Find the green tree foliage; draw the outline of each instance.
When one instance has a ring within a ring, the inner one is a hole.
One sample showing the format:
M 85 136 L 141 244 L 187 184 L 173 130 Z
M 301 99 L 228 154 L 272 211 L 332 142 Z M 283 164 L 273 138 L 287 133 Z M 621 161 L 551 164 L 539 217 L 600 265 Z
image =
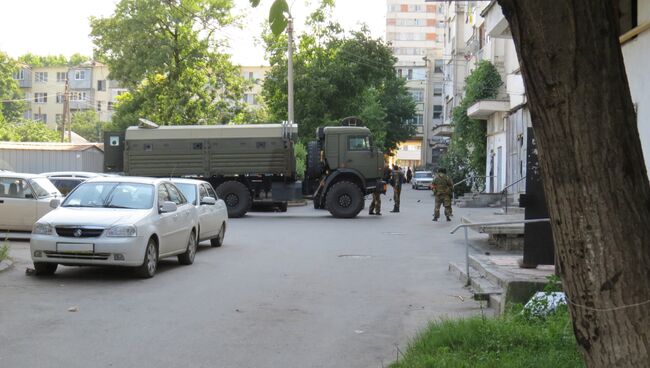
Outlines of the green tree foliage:
M 26 64 L 32 67 L 40 67 L 63 66 L 75 66 L 90 60 L 89 56 L 85 56 L 78 53 L 73 54 L 70 58 L 67 58 L 63 55 L 49 55 L 45 56 L 37 55 L 31 53 L 27 53 L 17 58 L 20 63 Z
M 476 102 L 483 99 L 492 99 L 496 98 L 500 87 L 503 83 L 497 70 L 491 62 L 483 60 L 479 62 L 477 66 L 466 79 L 465 94 L 464 99 L 452 110 L 452 125 L 454 130 L 448 151 L 442 159 L 441 166 L 446 168 L 454 181 L 458 182 L 470 176 L 485 176 L 486 151 L 486 126 L 485 122 L 469 118 L 467 114 L 467 109 Z M 468 191 L 473 182 L 468 182 L 457 187 L 457 192 L 462 193 Z
M 43 123 L 39 121 L 21 119 L 14 122 L 7 122 L 0 119 L 0 141 L 38 142 L 60 142 L 60 134 L 54 130 L 49 128 Z
M 14 80 L 13 75 L 18 69 L 16 63 L 7 54 L 0 52 L 0 102 L 0 122 L 5 121 L 15 121 L 21 117 L 27 105 L 26 101 L 21 101 L 24 97 L 16 80 Z
M 72 130 L 90 142 L 103 142 L 103 132 L 107 123 L 100 121 L 95 111 L 88 110 L 76 112 L 72 116 Z
M 113 121 L 116 128 L 137 124 L 138 118 L 143 117 L 161 124 L 205 124 L 229 122 L 241 108 L 238 102 L 242 94 L 242 79 L 227 55 L 219 53 L 217 49 L 221 41 L 216 38 L 221 27 L 232 23 L 236 20 L 231 14 L 232 0 L 188 0 L 170 1 L 148 0 L 122 0 L 117 4 L 115 12 L 110 18 L 91 18 L 91 36 L 97 48 L 95 54 L 109 66 L 111 79 L 119 81 L 131 91 L 121 96 Z
M 347 38 L 339 25 L 328 20 L 333 1 L 324 1 L 308 20 L 309 32 L 299 36 L 299 46 L 294 55 L 295 118 L 298 123 L 300 140 L 305 142 L 313 139 L 315 129 L 322 126 L 338 124 L 339 119 L 349 116 L 363 116 L 379 143 L 387 150 L 396 148 L 397 142 L 405 140 L 414 133 L 415 127 L 404 122 L 415 114 L 415 104 L 405 86 L 405 80 L 397 77 L 393 68 L 395 60 L 390 50 L 382 40 L 372 38 L 366 28 L 353 32 Z M 264 36 L 268 56 L 272 67 L 264 82 L 262 94 L 269 108 L 271 119 L 276 121 L 287 120 L 287 62 L 285 52 L 288 40 L 285 35 L 276 36 L 267 32 Z
M 297 176 L 299 180 L 304 180 L 304 175 L 306 168 L 306 161 L 307 153 L 306 146 L 302 143 L 299 142 L 294 145 L 294 153 L 296 162 L 296 166 Z

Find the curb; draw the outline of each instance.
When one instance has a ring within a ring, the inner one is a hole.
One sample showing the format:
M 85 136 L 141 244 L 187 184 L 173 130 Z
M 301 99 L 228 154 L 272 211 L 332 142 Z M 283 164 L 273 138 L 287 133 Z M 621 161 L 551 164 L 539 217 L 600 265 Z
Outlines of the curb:
M 0 273 L 2 273 L 4 271 L 8 270 L 13 267 L 13 263 L 10 259 L 6 259 L 2 261 L 0 261 Z

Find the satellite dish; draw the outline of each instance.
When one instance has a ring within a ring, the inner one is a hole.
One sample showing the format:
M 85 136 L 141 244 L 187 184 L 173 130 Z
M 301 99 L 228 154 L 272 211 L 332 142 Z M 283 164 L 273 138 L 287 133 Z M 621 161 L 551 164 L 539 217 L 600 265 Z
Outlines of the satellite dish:
M 139 123 L 138 127 L 140 128 L 147 129 L 155 129 L 159 127 L 156 123 L 153 122 L 143 118 L 139 118 Z

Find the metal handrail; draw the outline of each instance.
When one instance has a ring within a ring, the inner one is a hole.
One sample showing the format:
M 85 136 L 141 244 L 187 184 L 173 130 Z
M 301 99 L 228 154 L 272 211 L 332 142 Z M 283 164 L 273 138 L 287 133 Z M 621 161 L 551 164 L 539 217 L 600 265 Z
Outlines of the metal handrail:
M 452 189 L 452 204 L 455 200 L 455 191 L 453 190 L 456 186 L 465 182 L 471 179 L 484 178 L 488 178 L 497 177 L 495 176 L 470 176 L 458 182 L 453 184 Z
M 492 225 L 502 225 L 534 223 L 546 222 L 550 222 L 550 218 L 544 218 L 540 219 L 519 220 L 507 221 L 487 222 L 475 223 L 460 224 L 453 229 L 449 234 L 454 234 L 459 228 L 464 228 L 465 248 L 466 267 L 466 271 L 467 279 L 466 286 L 469 286 L 471 282 L 470 278 L 469 267 L 469 251 L 468 228 L 470 227 Z
M 507 199 L 508 192 L 508 188 L 509 188 L 517 184 L 523 180 L 526 179 L 526 176 L 523 177 L 505 187 L 501 192 L 502 196 L 501 198 L 502 200 L 505 195 L 505 212 L 507 215 L 508 211 L 508 197 Z

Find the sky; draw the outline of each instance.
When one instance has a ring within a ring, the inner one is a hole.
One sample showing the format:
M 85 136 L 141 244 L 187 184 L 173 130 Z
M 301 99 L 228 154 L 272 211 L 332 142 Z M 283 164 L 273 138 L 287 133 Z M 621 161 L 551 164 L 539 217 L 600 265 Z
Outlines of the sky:
M 93 44 L 88 36 L 90 32 L 89 17 L 106 17 L 111 15 L 118 0 L 0 0 L 0 50 L 14 57 L 27 53 L 42 55 L 64 55 L 69 56 L 75 53 L 92 56 Z M 264 50 L 257 40 L 261 32 L 261 23 L 267 18 L 271 0 L 262 0 L 258 8 L 252 10 L 248 0 L 234 0 L 238 11 L 246 15 L 243 29 L 230 28 L 223 31 L 225 37 L 231 45 L 230 52 L 235 63 L 249 66 L 269 64 L 264 60 Z M 346 30 L 359 29 L 361 23 L 367 24 L 375 37 L 385 37 L 386 0 L 337 0 L 333 16 Z M 312 5 L 308 5 L 306 0 L 288 0 L 295 20 L 295 31 L 297 35 L 305 31 L 304 20 L 309 11 L 314 8 L 315 0 L 311 0 Z

